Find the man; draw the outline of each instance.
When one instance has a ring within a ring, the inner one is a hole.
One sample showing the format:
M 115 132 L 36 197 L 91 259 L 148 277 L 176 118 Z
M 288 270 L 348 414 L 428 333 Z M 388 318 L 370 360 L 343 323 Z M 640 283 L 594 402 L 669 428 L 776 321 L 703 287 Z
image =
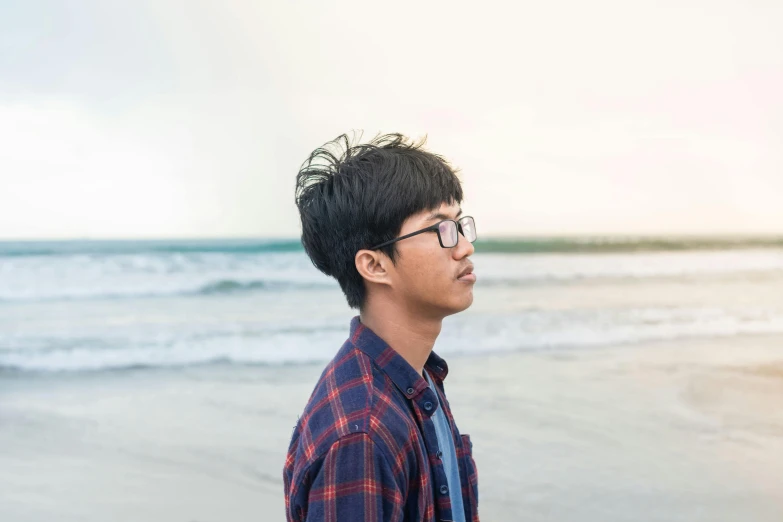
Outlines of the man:
M 294 431 L 284 469 L 286 510 L 288 521 L 368 522 L 477 521 L 478 487 L 470 437 L 459 434 L 442 386 L 449 368 L 432 350 L 445 317 L 467 309 L 472 303 L 475 278 L 469 256 L 474 253 L 475 223 L 460 210 L 463 194 L 459 179 L 446 161 L 398 134 L 379 136 L 368 144 L 353 145 L 345 134 L 313 152 L 297 175 L 296 202 L 301 216 L 303 248 L 318 269 L 338 280 L 350 307 L 360 310 L 350 323 L 350 336 L 323 372 Z

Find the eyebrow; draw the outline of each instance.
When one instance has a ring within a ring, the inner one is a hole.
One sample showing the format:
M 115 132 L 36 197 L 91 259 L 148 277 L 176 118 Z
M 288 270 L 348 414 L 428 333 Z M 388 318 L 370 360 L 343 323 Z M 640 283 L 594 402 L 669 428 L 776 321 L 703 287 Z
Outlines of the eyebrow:
M 431 221 L 436 219 L 441 220 L 448 219 L 455 219 L 459 218 L 463 211 L 461 208 L 460 208 L 456 215 L 452 218 L 451 217 L 437 211 L 430 215 L 426 220 L 427 221 Z

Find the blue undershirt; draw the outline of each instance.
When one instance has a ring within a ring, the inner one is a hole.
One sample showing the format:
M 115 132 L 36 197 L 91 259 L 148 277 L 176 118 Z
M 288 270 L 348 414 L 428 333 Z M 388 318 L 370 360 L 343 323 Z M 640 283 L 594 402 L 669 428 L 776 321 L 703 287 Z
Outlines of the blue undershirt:
M 459 466 L 451 430 L 446 417 L 440 404 L 440 399 L 438 399 L 438 406 L 432 416 L 439 447 L 448 485 L 452 509 L 452 517 L 454 522 L 465 522 L 464 508 L 462 496 L 462 490 L 459 472 Z M 438 393 L 432 379 L 427 371 L 423 371 L 429 383 L 430 387 L 438 398 Z

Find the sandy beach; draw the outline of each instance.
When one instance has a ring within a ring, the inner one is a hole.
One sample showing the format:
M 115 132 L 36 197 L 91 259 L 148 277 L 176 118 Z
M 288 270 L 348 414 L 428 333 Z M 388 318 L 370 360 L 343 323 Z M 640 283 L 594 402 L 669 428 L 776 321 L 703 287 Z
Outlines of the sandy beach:
M 472 434 L 480 478 L 480 512 L 483 520 L 572 521 L 780 521 L 783 517 L 783 364 L 783 335 L 758 335 L 729 338 L 615 346 L 583 352 L 567 351 L 451 357 L 447 389 L 461 432 Z M 321 369 L 319 364 L 283 367 L 215 365 L 175 369 L 143 369 L 119 372 L 24 375 L 6 373 L 0 380 L 0 517 L 5 521 L 284 521 L 281 468 L 291 431 Z

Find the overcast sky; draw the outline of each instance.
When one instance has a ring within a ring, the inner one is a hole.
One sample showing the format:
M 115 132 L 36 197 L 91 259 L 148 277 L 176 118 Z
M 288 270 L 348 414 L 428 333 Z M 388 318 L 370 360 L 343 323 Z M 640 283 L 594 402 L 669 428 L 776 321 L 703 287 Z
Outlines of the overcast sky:
M 138 1 L 46 2 L 15 0 L 0 2 L 0 238 L 298 236 L 298 219 L 293 201 L 295 173 L 311 150 L 347 130 L 428 135 L 429 148 L 447 157 L 460 171 L 466 194 L 463 207 L 484 235 L 594 234 L 783 233 L 783 1 L 679 1 L 426 2 Z

